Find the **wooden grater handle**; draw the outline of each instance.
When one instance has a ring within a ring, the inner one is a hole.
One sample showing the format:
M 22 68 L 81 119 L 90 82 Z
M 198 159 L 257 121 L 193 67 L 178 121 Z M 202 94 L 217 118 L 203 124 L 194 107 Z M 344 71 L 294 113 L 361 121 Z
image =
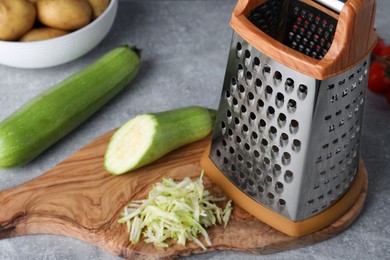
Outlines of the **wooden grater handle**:
M 231 25 L 234 30 L 243 38 L 254 47 L 274 60 L 308 76 L 321 80 L 331 77 L 348 70 L 356 65 L 369 55 L 377 40 L 377 36 L 374 27 L 376 4 L 375 0 L 348 0 L 338 15 L 313 1 L 307 0 L 302 1 L 336 18 L 338 22 L 333 42 L 325 57 L 321 60 L 317 60 L 298 52 L 279 42 L 260 30 L 247 19 L 252 9 L 268 1 L 266 0 L 239 0 L 232 14 Z

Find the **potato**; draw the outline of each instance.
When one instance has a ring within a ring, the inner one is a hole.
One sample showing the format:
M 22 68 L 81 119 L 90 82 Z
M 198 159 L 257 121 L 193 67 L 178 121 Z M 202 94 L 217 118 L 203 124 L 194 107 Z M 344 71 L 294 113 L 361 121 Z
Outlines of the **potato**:
M 91 6 L 93 11 L 93 15 L 94 19 L 101 15 L 105 10 L 109 4 L 110 2 L 110 0 L 88 0 Z
M 92 9 L 87 0 L 38 0 L 36 3 L 37 13 L 37 17 L 40 22 L 45 25 L 49 27 L 66 30 L 75 30 L 83 27 L 88 24 L 91 20 L 92 16 Z
M 26 0 L 0 0 L 0 40 L 16 40 L 32 28 L 34 24 L 36 16 L 36 11 L 33 3 Z
M 69 33 L 68 31 L 52 28 L 45 27 L 41 28 L 35 28 L 31 30 L 21 37 L 19 41 L 24 42 L 36 41 L 45 40 L 65 35 Z

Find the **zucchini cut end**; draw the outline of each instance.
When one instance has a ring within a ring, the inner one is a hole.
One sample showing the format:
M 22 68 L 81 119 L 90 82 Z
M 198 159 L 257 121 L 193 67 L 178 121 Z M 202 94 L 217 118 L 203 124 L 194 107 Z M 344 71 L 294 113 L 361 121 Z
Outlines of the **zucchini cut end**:
M 145 156 L 148 152 L 152 144 L 156 131 L 157 122 L 153 116 L 148 114 L 139 115 L 130 120 L 117 130 L 111 139 L 106 152 L 104 161 L 104 165 L 107 171 L 115 175 L 119 175 L 139 167 Z

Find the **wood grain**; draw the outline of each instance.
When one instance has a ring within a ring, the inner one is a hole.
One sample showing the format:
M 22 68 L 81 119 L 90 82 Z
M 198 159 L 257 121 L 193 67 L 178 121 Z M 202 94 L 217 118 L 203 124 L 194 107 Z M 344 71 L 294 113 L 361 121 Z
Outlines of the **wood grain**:
M 113 131 L 97 139 L 74 154 L 55 167 L 39 177 L 19 186 L 0 192 L 0 238 L 4 238 L 34 234 L 57 234 L 81 239 L 104 248 L 110 252 L 128 259 L 166 259 L 203 252 L 196 244 L 190 243 L 185 246 L 174 245 L 167 249 L 156 248 L 152 245 L 141 242 L 135 245 L 129 243 L 128 234 L 124 225 L 117 222 L 120 213 L 125 205 L 132 199 L 140 199 L 146 197 L 152 184 L 160 181 L 163 176 L 180 180 L 187 176 L 197 179 L 201 170 L 199 161 L 211 138 L 208 138 L 176 150 L 155 163 L 121 176 L 112 176 L 103 169 L 103 157 L 108 142 Z M 267 254 L 299 247 L 315 243 L 329 238 L 346 229 L 354 221 L 361 211 L 366 196 L 367 182 L 353 208 L 334 224 L 316 233 L 300 238 L 294 238 L 287 236 L 255 219 L 239 207 L 235 207 L 229 225 L 225 228 L 219 226 L 208 229 L 213 245 L 208 251 L 228 249 L 263 254 Z M 206 188 L 216 195 L 223 195 L 221 190 L 217 187 L 205 175 L 204 179 Z
M 231 20 L 231 26 L 239 35 L 254 47 L 274 60 L 294 70 L 319 80 L 323 80 L 341 73 L 347 71 L 361 62 L 369 55 L 377 40 L 377 36 L 374 27 L 376 5 L 375 0 L 351 0 L 347 1 L 338 17 L 338 22 L 333 42 L 330 48 L 325 56 L 322 60 L 318 60 L 298 52 L 279 42 L 263 32 L 250 22 L 247 18 L 251 10 L 263 3 L 267 0 L 239 0 L 233 13 Z M 311 5 L 321 9 L 323 8 L 311 1 L 304 1 Z M 329 11 L 324 10 L 324 12 L 329 13 Z

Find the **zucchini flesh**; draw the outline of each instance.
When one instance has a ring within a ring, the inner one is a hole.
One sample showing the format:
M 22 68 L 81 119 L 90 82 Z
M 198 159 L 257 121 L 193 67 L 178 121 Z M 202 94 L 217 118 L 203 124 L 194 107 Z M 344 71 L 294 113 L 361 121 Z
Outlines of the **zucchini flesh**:
M 32 99 L 0 123 L 0 168 L 8 168 L 27 163 L 81 124 L 127 85 L 135 76 L 139 70 L 140 58 L 138 50 L 127 46 L 123 46 L 114 49 L 102 57 L 98 61 L 76 73 Z
M 126 123 L 115 132 L 111 139 L 106 152 L 104 164 L 107 171 L 116 175 L 122 174 L 140 167 L 152 162 L 160 158 L 171 151 L 176 149 L 182 146 L 202 139 L 211 133 L 215 119 L 216 111 L 207 109 L 200 107 L 192 106 L 163 112 L 138 115 Z

